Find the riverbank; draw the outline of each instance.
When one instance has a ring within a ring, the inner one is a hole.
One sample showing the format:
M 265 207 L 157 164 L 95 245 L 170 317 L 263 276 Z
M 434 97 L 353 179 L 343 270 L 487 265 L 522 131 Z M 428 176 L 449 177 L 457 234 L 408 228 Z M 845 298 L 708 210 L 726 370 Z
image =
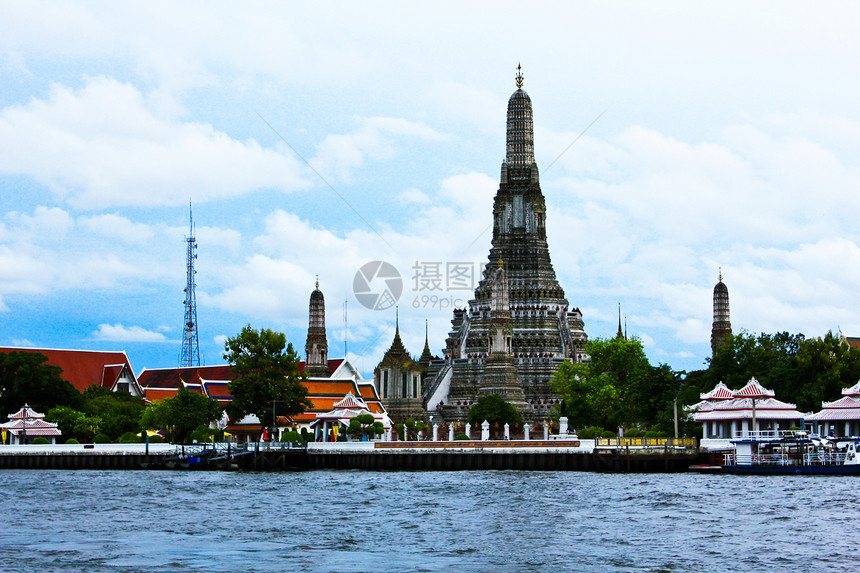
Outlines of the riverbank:
M 494 469 L 635 472 L 683 472 L 700 459 L 695 444 L 665 440 L 661 443 L 623 443 L 619 441 L 567 440 L 525 441 L 505 440 L 501 441 L 406 442 L 260 443 L 177 446 L 172 444 L 100 444 L 75 445 L 0 446 L 0 469 L 159 469 L 272 471 L 333 469 L 400 470 L 490 470 Z

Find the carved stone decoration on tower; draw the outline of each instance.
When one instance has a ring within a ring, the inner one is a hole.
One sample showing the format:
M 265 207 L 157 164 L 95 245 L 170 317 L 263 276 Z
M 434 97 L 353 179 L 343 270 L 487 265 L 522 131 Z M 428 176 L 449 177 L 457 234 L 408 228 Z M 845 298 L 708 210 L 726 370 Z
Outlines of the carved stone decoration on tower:
M 309 377 L 330 377 L 327 354 L 328 349 L 325 322 L 325 301 L 317 280 L 315 290 L 310 294 L 309 311 L 309 325 L 306 346 L 305 345 L 306 358 L 305 371 Z
M 730 320 L 729 297 L 728 290 L 722 279 L 722 274 L 720 270 L 718 283 L 715 285 L 713 293 L 713 319 L 711 339 L 712 357 L 716 355 L 718 349 L 728 338 L 732 336 L 732 330 Z
M 501 166 L 500 185 L 494 200 L 492 244 L 484 274 L 467 308 L 454 310 L 452 329 L 446 342 L 444 361 L 431 361 L 425 395 L 428 411 L 440 411 L 446 420 L 463 420 L 486 384 L 491 354 L 487 343 L 494 335 L 492 300 L 496 275 L 503 265 L 508 289 L 510 356 L 516 367 L 517 383 L 530 410 L 526 412 L 526 419 L 544 419 L 561 399 L 550 388 L 551 378 L 564 360 L 580 361 L 585 358 L 584 347 L 587 339 L 580 309 L 570 307 L 552 266 L 546 236 L 546 206 L 534 157 L 533 115 L 530 97 L 522 88 L 523 76 L 518 66 L 517 89 L 509 99 L 507 115 L 506 156 Z

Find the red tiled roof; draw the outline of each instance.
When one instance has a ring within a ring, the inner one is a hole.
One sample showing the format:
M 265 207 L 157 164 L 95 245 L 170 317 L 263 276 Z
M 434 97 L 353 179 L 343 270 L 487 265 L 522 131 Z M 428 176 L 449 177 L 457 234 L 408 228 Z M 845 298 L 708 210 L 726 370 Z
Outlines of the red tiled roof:
M 773 397 L 775 394 L 773 390 L 766 389 L 761 386 L 755 378 L 751 378 L 747 385 L 737 391 L 733 392 L 733 397 L 738 398 L 762 398 Z
M 201 378 L 211 380 L 232 380 L 232 370 L 230 365 L 186 367 L 179 368 L 146 369 L 139 375 L 138 380 L 141 386 L 148 390 L 154 388 L 166 389 L 171 388 L 175 390 L 182 386 L 182 382 L 194 384 L 199 384 Z
M 123 366 L 127 367 L 133 378 L 134 374 L 125 352 L 119 351 L 60 350 L 54 349 L 0 347 L 0 352 L 6 353 L 15 352 L 35 352 L 43 354 L 48 358 L 48 363 L 60 367 L 62 371 L 61 377 L 71 383 L 77 390 L 82 392 L 92 385 L 100 386 L 111 389 L 122 371 Z

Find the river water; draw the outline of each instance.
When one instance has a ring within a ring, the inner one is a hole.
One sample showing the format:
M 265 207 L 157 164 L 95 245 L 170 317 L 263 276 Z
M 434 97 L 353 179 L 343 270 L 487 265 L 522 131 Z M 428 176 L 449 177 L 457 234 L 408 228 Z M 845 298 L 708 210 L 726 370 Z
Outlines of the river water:
M 65 571 L 122 572 L 415 571 L 857 571 L 860 567 L 857 546 L 858 507 L 855 498 L 860 480 L 855 477 L 791 476 L 770 477 L 684 474 L 611 474 L 576 472 L 401 472 L 319 471 L 291 473 L 0 470 L 0 572 Z

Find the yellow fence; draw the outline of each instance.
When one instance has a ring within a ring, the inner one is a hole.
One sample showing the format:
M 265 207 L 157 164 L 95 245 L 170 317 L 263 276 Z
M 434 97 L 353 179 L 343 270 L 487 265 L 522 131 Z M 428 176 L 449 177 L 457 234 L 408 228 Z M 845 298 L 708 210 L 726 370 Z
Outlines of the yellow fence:
M 623 447 L 627 446 L 641 448 L 686 447 L 695 447 L 695 438 L 654 438 L 632 437 L 618 437 L 614 438 L 598 438 L 595 444 L 599 447 Z

